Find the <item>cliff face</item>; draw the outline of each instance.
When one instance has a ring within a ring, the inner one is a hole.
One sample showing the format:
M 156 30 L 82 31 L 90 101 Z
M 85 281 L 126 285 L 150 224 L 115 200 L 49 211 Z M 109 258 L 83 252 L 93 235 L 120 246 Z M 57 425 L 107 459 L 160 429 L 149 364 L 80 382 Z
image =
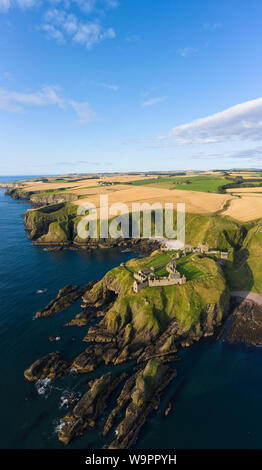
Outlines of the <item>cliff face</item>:
M 32 193 L 28 192 L 22 188 L 21 189 L 21 185 L 17 186 L 18 185 L 13 185 L 7 189 L 6 194 L 10 196 L 14 199 L 27 200 L 29 200 Z
M 71 240 L 74 221 L 76 217 L 77 207 L 71 204 L 57 204 L 43 207 L 38 209 L 32 209 L 27 211 L 24 219 L 25 229 L 29 232 L 28 237 L 37 243 L 42 244 L 54 244 L 69 241 Z
M 68 241 L 73 243 L 77 246 L 84 248 L 93 248 L 102 247 L 109 248 L 118 245 L 122 241 L 118 239 L 100 239 L 102 238 L 82 240 L 77 235 L 77 225 L 80 219 L 76 213 L 78 207 L 69 204 L 78 198 L 75 194 L 66 192 L 62 190 L 56 191 L 47 191 L 44 193 L 27 191 L 25 187 L 18 187 L 14 186 L 7 190 L 7 194 L 16 199 L 28 200 L 35 206 L 42 206 L 34 212 L 30 210 L 25 219 L 25 225 L 27 230 L 31 231 L 30 238 L 36 241 L 36 239 L 48 233 L 50 223 L 55 222 L 59 223 L 64 222 L 67 215 L 70 216 L 70 231 L 63 224 L 60 228 L 65 232 Z M 238 249 L 242 246 L 249 230 L 255 224 L 249 224 L 248 227 L 229 218 L 218 215 L 203 216 L 205 215 L 186 213 L 186 243 L 196 247 L 201 242 L 209 244 L 209 248 L 225 250 L 233 248 Z M 48 236 L 40 240 L 39 243 L 51 244 L 60 243 L 61 238 L 65 241 L 60 229 L 53 227 Z M 152 233 L 154 233 L 154 222 L 152 218 Z M 176 222 L 176 214 L 174 214 L 174 222 Z M 63 205 L 63 211 L 60 210 L 61 205 Z M 61 232 L 57 238 L 57 231 Z
M 52 194 L 47 194 L 43 195 L 39 194 L 35 194 L 30 196 L 30 201 L 33 205 L 38 206 L 42 206 L 51 204 L 57 204 L 61 203 L 70 202 L 77 200 L 78 198 L 77 196 L 71 193 L 60 193 L 54 194 L 56 193 L 50 193 Z
M 16 185 L 15 183 L 11 185 L 3 186 L 7 188 L 6 194 L 11 196 L 13 199 L 28 200 L 32 205 L 37 206 L 41 206 L 55 204 L 70 202 L 77 200 L 79 197 L 72 193 L 67 193 L 62 191 L 52 192 L 54 191 L 39 192 L 27 191 L 25 187 L 21 187 L 21 183 Z

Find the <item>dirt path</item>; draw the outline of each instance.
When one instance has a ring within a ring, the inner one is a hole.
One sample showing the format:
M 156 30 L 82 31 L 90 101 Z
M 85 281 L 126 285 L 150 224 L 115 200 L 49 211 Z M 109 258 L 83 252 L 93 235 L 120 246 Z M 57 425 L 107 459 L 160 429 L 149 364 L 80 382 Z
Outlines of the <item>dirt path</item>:
M 262 295 L 260 294 L 255 293 L 247 291 L 232 291 L 230 294 L 231 297 L 240 297 L 247 300 L 250 300 L 258 304 L 258 305 L 262 305 Z

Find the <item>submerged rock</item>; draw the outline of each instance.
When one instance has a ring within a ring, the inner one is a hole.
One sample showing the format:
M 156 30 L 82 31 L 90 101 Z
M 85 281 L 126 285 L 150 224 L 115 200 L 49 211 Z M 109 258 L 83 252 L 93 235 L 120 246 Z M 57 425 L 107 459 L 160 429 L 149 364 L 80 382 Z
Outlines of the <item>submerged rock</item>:
M 88 325 L 92 318 L 96 317 L 96 313 L 94 312 L 91 313 L 91 312 L 84 311 L 79 313 L 69 322 L 64 325 L 66 327 L 73 326 L 77 326 L 79 327 Z

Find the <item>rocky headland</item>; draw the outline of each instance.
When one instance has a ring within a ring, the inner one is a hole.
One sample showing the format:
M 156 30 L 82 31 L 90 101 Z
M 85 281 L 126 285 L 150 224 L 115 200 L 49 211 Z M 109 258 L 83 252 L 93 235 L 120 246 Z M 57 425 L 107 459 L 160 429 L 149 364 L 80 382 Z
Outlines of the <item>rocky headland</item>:
M 70 413 L 62 419 L 58 437 L 64 444 L 79 436 L 87 429 L 94 426 L 98 418 L 107 407 L 109 397 L 123 381 L 124 383 L 114 406 L 105 423 L 104 434 L 105 436 L 117 421 L 117 436 L 110 444 L 109 448 L 128 448 L 133 445 L 148 416 L 158 408 L 162 392 L 176 376 L 176 371 L 172 366 L 179 358 L 179 349 L 190 346 L 196 341 L 214 334 L 227 316 L 229 300 L 229 294 L 221 267 L 213 260 L 199 255 L 189 256 L 182 270 L 191 272 L 192 278 L 184 285 L 147 288 L 135 293 L 133 289 L 133 273 L 157 261 L 158 257 L 163 256 L 158 249 L 148 257 L 140 259 L 133 259 L 110 271 L 100 281 L 91 283 L 84 287 L 70 286 L 60 290 L 56 298 L 44 309 L 38 313 L 37 317 L 47 317 L 56 313 L 82 296 L 82 311 L 65 326 L 78 325 L 86 328 L 91 318 L 98 318 L 98 323 L 89 327 L 82 341 L 87 344 L 81 353 L 66 362 L 59 352 L 51 353 L 35 362 L 27 368 L 24 374 L 27 381 L 34 382 L 40 379 L 58 379 L 71 371 L 80 374 L 87 374 L 97 370 L 100 365 L 112 365 L 129 364 L 134 361 L 133 372 L 119 376 L 111 373 L 105 374 L 90 384 L 90 389 L 80 400 Z M 124 418 L 119 423 L 119 417 L 126 406 Z

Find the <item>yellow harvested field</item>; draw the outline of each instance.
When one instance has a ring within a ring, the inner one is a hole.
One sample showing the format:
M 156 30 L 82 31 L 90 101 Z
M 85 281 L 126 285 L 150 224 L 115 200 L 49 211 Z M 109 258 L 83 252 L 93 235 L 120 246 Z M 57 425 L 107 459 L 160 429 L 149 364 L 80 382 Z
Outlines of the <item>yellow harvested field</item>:
M 262 172 L 257 173 L 251 172 L 253 173 L 230 173 L 229 171 L 229 175 L 233 177 L 240 176 L 242 176 L 243 178 L 247 178 L 254 179 L 262 177 L 260 176 Z
M 244 196 L 240 198 L 235 198 L 231 200 L 229 207 L 223 214 L 231 217 L 240 221 L 245 222 L 257 219 L 262 217 L 262 196 Z
M 224 205 L 228 199 L 231 199 L 231 196 L 226 194 L 209 194 L 202 192 L 197 192 L 185 190 L 181 190 L 171 191 L 167 189 L 149 187 L 147 186 L 135 186 L 123 189 L 120 185 L 104 192 L 105 188 L 101 188 L 99 192 L 94 191 L 89 193 L 88 197 L 82 198 L 74 202 L 74 204 L 79 205 L 89 202 L 93 203 L 98 208 L 100 208 L 100 194 L 104 195 L 108 194 L 108 201 L 109 205 L 116 203 L 123 203 L 127 204 L 129 212 L 132 208 L 132 203 L 141 203 L 146 202 L 151 204 L 159 202 L 163 204 L 168 203 L 172 203 L 175 205 L 178 203 L 186 203 L 186 211 L 193 213 L 199 213 L 206 214 L 215 212 L 223 209 Z M 113 190 L 117 188 L 119 190 Z
M 80 181 L 70 182 L 27 183 L 26 189 L 32 191 L 38 191 L 57 190 L 64 188 L 68 192 L 73 193 L 80 197 L 74 204 L 80 205 L 86 202 L 92 202 L 97 208 L 99 213 L 100 205 L 100 195 L 108 195 L 108 201 L 109 205 L 116 203 L 125 203 L 128 207 L 128 211 L 132 211 L 132 203 L 147 203 L 151 204 L 159 202 L 163 204 L 168 203 L 173 203 L 175 209 L 177 203 L 186 203 L 186 212 L 204 214 L 213 214 L 217 212 L 224 216 L 229 216 L 237 220 L 244 222 L 262 218 L 262 187 L 238 188 L 228 189 L 226 194 L 220 194 L 186 190 L 179 190 L 171 191 L 170 189 L 156 185 L 144 185 L 138 186 L 125 184 L 129 182 L 141 179 L 152 179 L 158 175 L 131 175 L 120 174 L 116 175 L 104 176 L 92 179 L 84 179 Z M 118 183 L 111 186 L 101 185 L 101 183 L 110 183 Z M 228 207 L 224 205 L 229 201 Z M 193 174 L 189 176 L 197 176 L 197 174 Z M 226 207 L 223 212 L 223 207 Z
M 62 188 L 71 189 L 75 188 L 78 189 L 90 187 L 95 186 L 99 186 L 103 183 L 126 183 L 143 179 L 143 180 L 148 179 L 157 178 L 157 175 L 150 176 L 140 175 L 126 175 L 121 175 L 104 176 L 92 179 L 90 178 L 75 182 L 48 182 L 44 183 L 40 182 L 32 183 L 27 183 L 25 187 L 27 191 L 39 191 L 54 190 L 58 190 Z
M 230 193 L 238 194 L 245 193 L 257 193 L 261 192 L 262 194 L 262 187 L 249 187 L 251 188 L 245 187 L 241 187 L 243 188 L 231 188 L 227 189 L 227 192 Z
M 49 190 L 57 190 L 62 188 L 66 188 L 71 189 L 69 188 L 79 187 L 79 183 L 30 183 L 25 186 L 26 191 L 44 191 L 42 192 Z M 85 182 L 85 186 L 89 185 L 90 186 L 95 183 L 91 183 L 91 180 L 86 180 Z
M 125 190 L 130 187 L 129 186 L 118 184 L 120 185 L 110 186 L 100 186 L 100 185 L 96 187 L 85 187 L 81 188 L 79 187 L 75 189 L 70 189 L 68 192 L 72 193 L 78 196 L 93 196 L 98 194 L 103 194 L 117 192 L 121 190 Z

